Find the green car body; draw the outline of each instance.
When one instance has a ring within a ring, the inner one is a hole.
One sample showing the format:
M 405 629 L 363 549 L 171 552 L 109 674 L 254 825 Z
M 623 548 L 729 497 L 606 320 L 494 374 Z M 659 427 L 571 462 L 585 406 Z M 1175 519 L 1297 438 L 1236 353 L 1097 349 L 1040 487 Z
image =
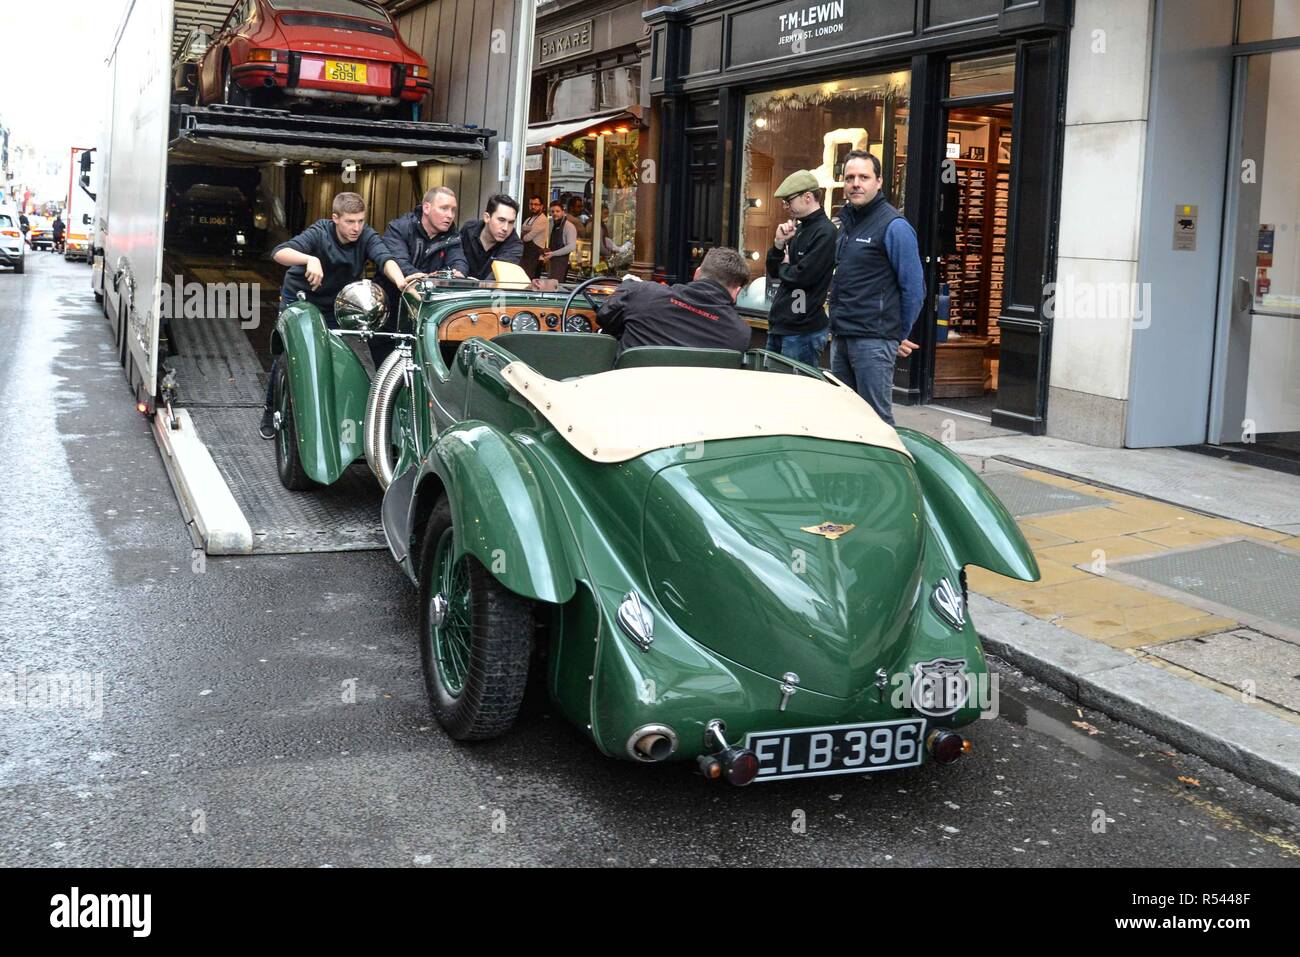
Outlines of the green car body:
M 456 311 L 523 305 L 558 311 L 564 299 L 531 292 L 424 290 L 403 297 L 414 322 L 409 383 L 392 419 L 393 479 L 384 496 L 383 521 L 392 554 L 417 586 L 433 553 L 444 572 L 469 559 L 534 611 L 545 646 L 546 687 L 552 702 L 608 756 L 634 760 L 707 758 L 760 733 L 924 719 L 922 735 L 976 721 L 985 702 L 968 692 L 952 710 L 913 697 L 919 668 L 956 673 L 969 692 L 989 685 L 979 636 L 965 611 L 965 565 L 1029 581 L 1039 578 L 1035 560 L 1014 520 L 978 477 L 951 451 L 920 432 L 897 430 L 906 451 L 802 435 L 749 435 L 651 450 L 623 462 L 602 462 L 581 454 L 501 372 L 516 359 L 510 339 L 471 338 L 443 353 L 439 324 Z M 287 308 L 277 323 L 274 347 L 287 353 L 296 435 L 303 467 L 315 482 L 332 483 L 363 450 L 342 424 L 360 419 L 371 387 L 359 361 L 307 304 Z M 825 380 L 822 372 L 756 349 L 745 356 L 746 369 L 770 368 Z M 610 350 L 607 336 L 545 333 L 574 352 Z M 428 523 L 443 502 L 455 533 L 439 548 L 427 545 Z M 648 728 L 665 738 L 653 752 L 636 747 Z M 838 535 L 809 533 L 826 522 L 853 528 Z M 634 626 L 644 612 L 654 632 L 648 643 Z M 783 765 L 778 776 L 801 776 Z

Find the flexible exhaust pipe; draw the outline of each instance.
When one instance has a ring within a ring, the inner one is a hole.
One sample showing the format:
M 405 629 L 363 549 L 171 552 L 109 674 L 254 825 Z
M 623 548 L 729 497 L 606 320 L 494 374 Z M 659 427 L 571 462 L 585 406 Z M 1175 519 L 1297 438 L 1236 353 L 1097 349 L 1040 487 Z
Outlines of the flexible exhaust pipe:
M 405 383 L 405 358 L 401 350 L 395 350 L 384 361 L 376 372 L 369 395 L 364 425 L 364 449 L 368 465 L 384 490 L 388 488 L 394 476 L 395 464 L 390 443 L 392 417 L 398 393 Z

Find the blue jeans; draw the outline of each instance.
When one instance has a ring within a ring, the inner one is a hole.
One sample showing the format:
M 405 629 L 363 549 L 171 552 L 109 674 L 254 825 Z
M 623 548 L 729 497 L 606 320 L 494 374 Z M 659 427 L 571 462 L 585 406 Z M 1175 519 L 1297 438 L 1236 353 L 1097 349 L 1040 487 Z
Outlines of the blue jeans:
M 847 337 L 837 336 L 832 343 L 831 372 L 847 386 L 853 389 L 872 406 L 881 419 L 892 426 L 894 422 L 892 411 L 892 388 L 899 340 L 862 337 Z
M 796 335 L 769 334 L 767 338 L 767 349 L 815 368 L 820 368 L 820 360 L 829 336 L 829 329 L 824 329 L 818 332 Z

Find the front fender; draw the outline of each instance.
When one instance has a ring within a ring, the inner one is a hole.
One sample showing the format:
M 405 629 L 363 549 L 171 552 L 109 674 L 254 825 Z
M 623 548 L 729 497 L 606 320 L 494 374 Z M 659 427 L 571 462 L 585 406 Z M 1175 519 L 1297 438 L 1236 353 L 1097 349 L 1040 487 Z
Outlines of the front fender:
M 307 476 L 322 484 L 332 484 L 364 451 L 364 420 L 370 388 L 370 379 L 359 359 L 348 344 L 328 330 L 318 309 L 309 303 L 299 302 L 285 308 L 277 319 L 273 349 L 283 349 L 293 403 L 294 423 L 299 439 L 299 453 Z
M 1026 581 L 1038 581 L 1040 574 L 1036 559 L 1017 524 L 1001 502 L 974 472 L 955 454 L 935 439 L 913 430 L 900 428 L 897 433 L 912 456 L 935 534 L 948 543 L 959 567 L 971 564 L 1008 577 Z
M 563 603 L 572 597 L 576 588 L 575 576 L 569 565 L 558 519 L 534 467 L 508 435 L 486 423 L 470 420 L 449 428 L 436 440 L 425 467 L 437 474 L 450 501 L 458 554 L 471 554 L 508 589 L 522 596 L 552 603 Z

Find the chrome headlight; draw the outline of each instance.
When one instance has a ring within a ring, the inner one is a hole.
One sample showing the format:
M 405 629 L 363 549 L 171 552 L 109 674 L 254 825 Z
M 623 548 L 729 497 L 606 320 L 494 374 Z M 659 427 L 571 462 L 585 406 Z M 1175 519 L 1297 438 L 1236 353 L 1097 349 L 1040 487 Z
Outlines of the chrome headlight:
M 377 325 L 382 326 L 387 316 L 384 292 L 378 285 L 369 280 L 358 280 L 343 287 L 335 299 L 335 319 L 343 329 L 367 331 Z

